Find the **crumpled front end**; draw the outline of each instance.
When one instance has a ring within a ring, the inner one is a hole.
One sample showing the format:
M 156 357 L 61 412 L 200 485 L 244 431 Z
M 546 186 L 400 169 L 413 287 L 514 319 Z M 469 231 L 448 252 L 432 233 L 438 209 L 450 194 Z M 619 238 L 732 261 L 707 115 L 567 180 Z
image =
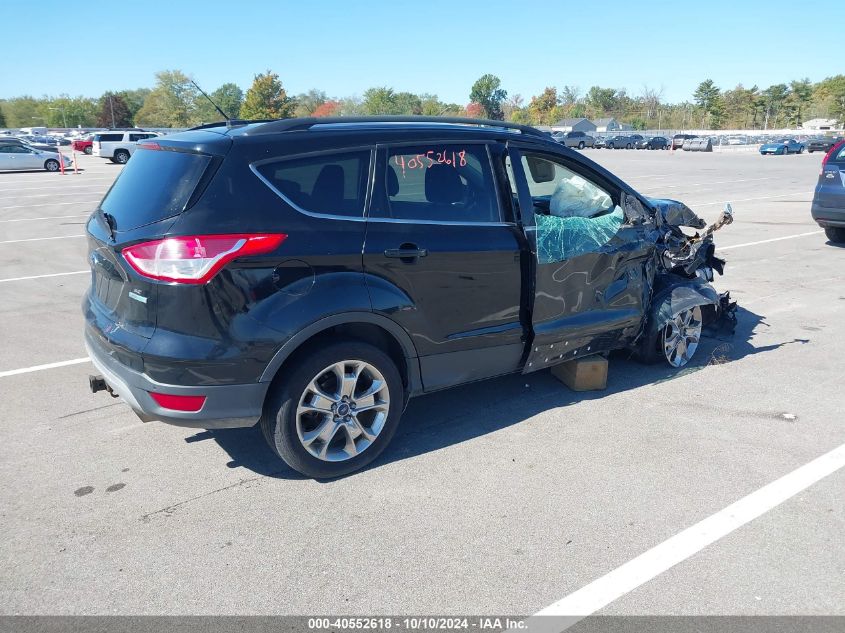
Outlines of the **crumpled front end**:
M 709 225 L 685 204 L 676 200 L 647 198 L 650 209 L 646 209 L 638 199 L 629 196 L 626 202 L 626 214 L 631 218 L 638 218 L 654 230 L 648 234 L 655 242 L 656 271 L 649 309 L 637 344 L 642 356 L 648 357 L 655 347 L 664 325 L 677 315 L 696 306 L 700 306 L 705 326 L 711 331 L 733 333 L 736 326 L 736 302 L 732 301 L 729 292 L 718 293 L 711 284 L 715 272 L 723 275 L 725 260 L 715 256 L 714 232 L 734 221 L 729 203 L 715 222 Z M 681 229 L 691 229 L 696 231 L 691 235 Z

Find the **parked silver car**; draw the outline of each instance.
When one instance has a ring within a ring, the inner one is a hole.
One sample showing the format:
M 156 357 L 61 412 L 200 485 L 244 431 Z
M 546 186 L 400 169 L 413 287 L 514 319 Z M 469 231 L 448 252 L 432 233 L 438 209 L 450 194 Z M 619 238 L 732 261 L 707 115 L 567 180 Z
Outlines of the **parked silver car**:
M 568 147 L 583 149 L 586 147 L 594 147 L 595 143 L 595 138 L 581 131 L 571 131 L 569 132 L 557 132 L 552 135 L 555 140 Z
M 0 140 L 0 170 L 45 170 L 53 172 L 58 171 L 61 167 L 59 161 L 63 160 L 65 169 L 72 168 L 72 161 L 67 157 L 54 152 L 36 149 L 21 144 L 5 143 Z

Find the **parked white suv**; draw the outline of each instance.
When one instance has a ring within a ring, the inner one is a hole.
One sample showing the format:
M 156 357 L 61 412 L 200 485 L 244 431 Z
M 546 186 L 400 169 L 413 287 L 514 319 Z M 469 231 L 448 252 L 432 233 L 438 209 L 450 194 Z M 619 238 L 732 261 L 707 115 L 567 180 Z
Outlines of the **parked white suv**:
M 156 133 L 139 130 L 128 130 L 124 131 L 114 130 L 115 131 L 99 132 L 94 135 L 92 149 L 93 155 L 109 159 L 114 163 L 125 164 L 134 152 L 139 141 L 160 136 Z

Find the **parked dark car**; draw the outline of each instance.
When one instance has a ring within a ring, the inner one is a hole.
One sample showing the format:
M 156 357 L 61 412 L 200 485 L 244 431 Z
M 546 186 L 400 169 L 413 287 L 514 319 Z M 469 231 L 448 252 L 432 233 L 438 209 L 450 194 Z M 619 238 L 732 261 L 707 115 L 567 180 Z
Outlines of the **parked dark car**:
M 672 139 L 671 149 L 675 150 L 682 149 L 684 141 L 691 139 L 698 138 L 698 136 L 693 134 L 675 134 Z
M 608 139 L 606 142 L 605 147 L 609 149 L 632 149 L 634 146 L 637 140 L 630 136 L 624 135 L 618 135 Z
M 650 150 L 669 149 L 670 143 L 665 137 L 659 136 L 655 136 L 637 141 L 636 146 L 637 149 L 646 149 Z
M 824 137 L 822 138 L 818 138 L 808 139 L 805 143 L 806 150 L 810 153 L 817 151 L 827 152 L 835 145 L 844 139 L 841 137 Z
M 838 243 L 845 243 L 845 141 L 840 141 L 828 151 L 823 160 L 818 183 L 815 190 L 811 208 L 811 214 L 813 218 L 825 231 L 826 235 L 831 242 Z
M 394 434 L 409 397 L 516 371 L 526 373 L 621 347 L 680 368 L 694 355 L 705 322 L 731 313 L 732 305 L 708 283 L 724 263 L 713 255 L 712 229 L 688 239 L 679 227 L 703 229 L 706 224 L 681 202 L 645 198 L 605 169 L 533 128 L 496 121 L 423 117 L 291 119 L 269 122 L 213 124 L 165 137 L 145 140 L 86 223 L 91 284 L 83 302 L 86 347 L 100 375 L 90 376 L 90 388 L 119 394 L 141 418 L 200 428 L 260 426 L 271 448 L 294 469 L 313 477 L 336 477 L 363 467 L 381 453 Z

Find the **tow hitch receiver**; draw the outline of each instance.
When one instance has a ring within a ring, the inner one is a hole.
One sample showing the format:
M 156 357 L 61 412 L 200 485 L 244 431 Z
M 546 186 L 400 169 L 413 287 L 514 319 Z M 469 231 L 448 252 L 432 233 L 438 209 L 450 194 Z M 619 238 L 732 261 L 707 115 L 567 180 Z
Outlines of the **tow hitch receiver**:
M 92 393 L 96 393 L 100 391 L 107 391 L 111 396 L 115 398 L 119 397 L 106 382 L 102 375 L 89 375 L 89 385 Z

